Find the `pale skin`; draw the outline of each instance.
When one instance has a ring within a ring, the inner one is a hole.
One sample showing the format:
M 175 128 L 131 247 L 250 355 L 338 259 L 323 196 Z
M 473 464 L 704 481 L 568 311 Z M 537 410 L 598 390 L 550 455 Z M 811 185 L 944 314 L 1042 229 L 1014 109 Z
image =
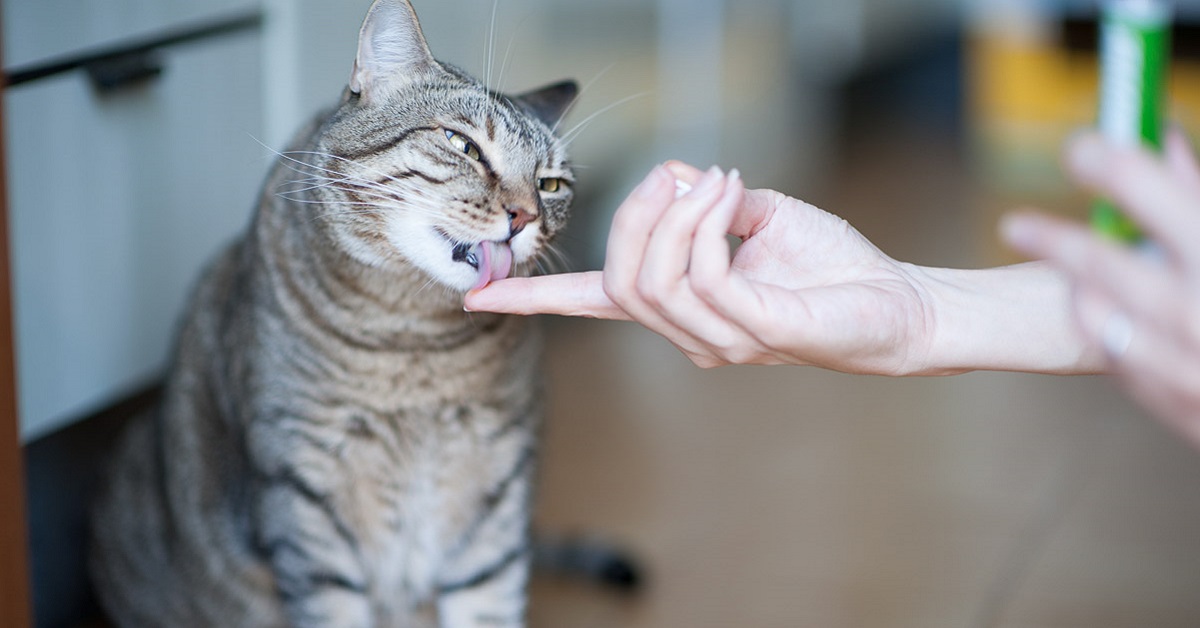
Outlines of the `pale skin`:
M 1088 227 L 1030 211 L 1006 216 L 1001 231 L 1011 246 L 1039 261 L 992 269 L 958 270 L 917 266 L 889 258 L 842 219 L 777 191 L 745 189 L 737 172 L 701 171 L 677 161 L 655 168 L 618 209 L 613 219 L 603 271 L 501 280 L 466 296 L 467 309 L 524 314 L 543 313 L 636 321 L 666 338 L 701 368 L 732 364 L 800 364 L 847 372 L 892 375 L 945 375 L 974 370 L 1003 370 L 1066 374 L 1112 373 L 1146 406 L 1200 446 L 1200 201 L 1200 169 L 1182 133 L 1171 134 L 1162 159 L 1139 150 L 1116 148 L 1089 134 L 1073 139 L 1067 146 L 1064 162 L 1073 181 L 1091 191 L 1116 199 L 1166 253 L 1158 262 L 1094 234 Z M 692 190 L 676 198 L 676 179 L 692 184 Z M 741 239 L 732 254 L 725 234 Z
M 1143 151 L 1115 149 L 1091 135 L 1079 138 L 1069 146 L 1066 162 L 1074 180 L 1084 187 L 1115 199 L 1157 245 L 1161 254 L 1149 256 L 1098 238 L 1084 227 L 1044 215 L 1018 213 L 1007 220 L 1002 229 L 1011 246 L 1031 256 L 1046 258 L 1075 286 L 1070 307 L 1086 342 L 1092 346 L 1110 344 L 1105 366 L 1139 402 L 1194 444 L 1200 446 L 1200 183 L 1200 166 L 1185 136 L 1176 130 L 1168 136 L 1161 159 Z

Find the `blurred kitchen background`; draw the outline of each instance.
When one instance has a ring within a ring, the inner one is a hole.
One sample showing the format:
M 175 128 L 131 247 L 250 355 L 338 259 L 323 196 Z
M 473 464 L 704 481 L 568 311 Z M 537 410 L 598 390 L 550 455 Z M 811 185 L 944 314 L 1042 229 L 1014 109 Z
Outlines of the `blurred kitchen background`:
M 802 368 L 695 369 L 663 340 L 631 324 L 547 319 L 550 402 L 537 522 L 541 529 L 597 536 L 628 547 L 647 570 L 645 590 L 631 597 L 542 576 L 534 580 L 531 620 L 534 627 L 1102 628 L 1200 626 L 1200 454 L 1178 441 L 1122 396 L 1110 380 L 993 373 L 911 380 L 850 376 Z M 1080 217 L 1087 201 L 1064 182 L 1056 161 L 1061 139 L 1095 115 L 1095 3 L 1060 0 L 619 0 L 413 0 L 434 54 L 513 92 L 571 76 L 586 87 L 567 123 L 579 180 L 574 222 L 561 244 L 573 269 L 599 268 L 611 213 L 648 168 L 669 158 L 739 168 L 750 186 L 776 188 L 840 214 L 895 258 L 929 265 L 976 267 L 1018 261 L 995 240 L 995 221 L 1006 209 L 1025 204 Z M 39 627 L 98 625 L 83 569 L 83 508 L 106 447 L 128 412 L 151 399 L 184 298 L 203 262 L 246 224 L 269 160 L 307 116 L 335 100 L 346 82 L 367 0 L 8 0 L 3 3 L 4 107 L 18 387 L 35 610 Z M 1179 2 L 1171 116 L 1190 131 L 1200 130 L 1200 2 Z

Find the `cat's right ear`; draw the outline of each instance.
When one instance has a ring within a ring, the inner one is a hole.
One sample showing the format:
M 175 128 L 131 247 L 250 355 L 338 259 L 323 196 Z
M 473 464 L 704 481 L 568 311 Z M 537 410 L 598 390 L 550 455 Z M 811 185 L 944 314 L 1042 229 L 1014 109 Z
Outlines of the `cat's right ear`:
M 360 30 L 357 54 L 349 84 L 350 91 L 368 103 L 383 100 L 388 94 L 420 74 L 436 66 L 420 27 L 416 14 L 407 0 L 374 0 Z

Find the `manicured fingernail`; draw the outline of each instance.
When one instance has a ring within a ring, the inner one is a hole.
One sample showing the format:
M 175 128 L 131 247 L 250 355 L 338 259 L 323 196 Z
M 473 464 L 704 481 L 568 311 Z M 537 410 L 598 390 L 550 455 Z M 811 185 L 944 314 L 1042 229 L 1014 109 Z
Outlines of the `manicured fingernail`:
M 468 305 L 466 301 L 471 298 L 478 294 L 479 290 L 472 289 L 464 296 L 463 311 L 470 313 L 475 312 Z
M 689 194 L 695 196 L 699 196 L 707 194 L 717 187 L 719 183 L 724 176 L 720 169 L 713 165 L 696 184 Z
M 664 167 L 660 165 L 651 170 L 644 180 L 635 188 L 631 195 L 642 198 L 653 196 L 660 186 L 669 179 L 673 179 L 673 177 L 669 177 Z

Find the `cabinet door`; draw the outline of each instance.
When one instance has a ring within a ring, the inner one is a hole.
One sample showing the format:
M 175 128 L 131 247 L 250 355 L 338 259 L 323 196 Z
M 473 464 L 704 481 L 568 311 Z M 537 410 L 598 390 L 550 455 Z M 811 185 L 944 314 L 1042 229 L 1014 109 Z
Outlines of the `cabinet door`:
M 18 376 L 22 439 L 28 441 L 155 379 L 166 359 L 173 331 L 187 295 L 204 263 L 247 223 L 267 161 L 266 151 L 256 140 L 262 131 L 260 36 L 252 31 L 163 49 L 164 72 L 151 82 L 104 95 L 95 92 L 81 71 L 18 85 L 5 93 Z
M 115 0 L 9 0 L 2 3 L 4 31 L 3 42 L 6 68 L 16 67 L 68 54 L 127 41 L 133 38 L 158 35 L 167 30 L 185 24 L 191 24 L 254 9 L 260 4 L 258 0 Z

